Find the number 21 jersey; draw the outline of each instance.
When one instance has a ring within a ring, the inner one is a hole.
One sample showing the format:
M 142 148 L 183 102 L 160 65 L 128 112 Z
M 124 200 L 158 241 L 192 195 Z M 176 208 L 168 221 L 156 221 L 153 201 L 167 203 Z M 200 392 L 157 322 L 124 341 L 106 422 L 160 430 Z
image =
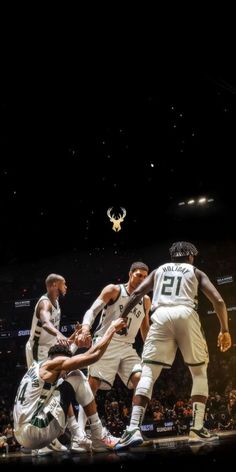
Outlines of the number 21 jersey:
M 198 281 L 195 274 L 196 268 L 190 264 L 186 263 L 177 263 L 171 262 L 163 265 L 159 266 L 154 275 L 154 284 L 152 304 L 152 310 L 153 310 L 160 306 L 170 306 L 183 305 L 188 306 L 196 310 L 198 300 L 197 296 L 198 292 Z

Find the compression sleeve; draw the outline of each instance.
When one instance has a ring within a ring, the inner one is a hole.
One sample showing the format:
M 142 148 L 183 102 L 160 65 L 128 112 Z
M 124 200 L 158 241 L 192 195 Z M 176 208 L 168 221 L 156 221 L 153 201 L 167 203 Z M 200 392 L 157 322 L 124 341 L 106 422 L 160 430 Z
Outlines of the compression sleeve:
M 86 312 L 84 316 L 82 324 L 84 325 L 85 324 L 89 325 L 91 327 L 93 324 L 97 315 L 99 314 L 106 304 L 105 303 L 102 299 L 98 298 L 97 298 L 92 305 Z

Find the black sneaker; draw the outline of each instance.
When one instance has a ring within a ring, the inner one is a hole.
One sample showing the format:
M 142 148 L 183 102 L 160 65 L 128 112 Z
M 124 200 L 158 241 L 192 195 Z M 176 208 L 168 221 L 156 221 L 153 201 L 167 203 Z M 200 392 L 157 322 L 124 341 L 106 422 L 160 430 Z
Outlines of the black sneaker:
M 189 442 L 202 442 L 207 441 L 205 442 L 219 440 L 219 436 L 218 435 L 214 433 L 210 433 L 206 428 L 203 427 L 199 430 L 192 428 L 190 429 L 189 436 Z

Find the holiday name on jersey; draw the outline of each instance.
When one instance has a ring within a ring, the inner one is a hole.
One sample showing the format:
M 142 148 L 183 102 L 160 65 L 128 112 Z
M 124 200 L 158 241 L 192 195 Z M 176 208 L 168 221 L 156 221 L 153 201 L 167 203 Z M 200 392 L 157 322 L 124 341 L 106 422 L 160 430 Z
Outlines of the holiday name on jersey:
M 185 274 L 190 271 L 189 270 L 189 269 L 179 266 L 178 266 L 172 265 L 174 266 L 167 266 L 162 268 L 163 271 L 166 272 L 172 271 L 177 272 L 175 271 L 182 272 L 184 274 Z

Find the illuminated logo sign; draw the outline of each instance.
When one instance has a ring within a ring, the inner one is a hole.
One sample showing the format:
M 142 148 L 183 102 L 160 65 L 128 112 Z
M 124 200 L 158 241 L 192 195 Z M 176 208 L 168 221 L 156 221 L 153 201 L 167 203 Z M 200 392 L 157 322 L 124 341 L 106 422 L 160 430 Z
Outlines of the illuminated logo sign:
M 217 284 L 220 285 L 230 283 L 234 282 L 233 281 L 233 276 L 225 276 L 221 277 L 217 277 Z
M 126 209 L 121 207 L 121 208 L 123 215 L 119 214 L 118 218 L 116 217 L 114 213 L 111 213 L 113 208 L 112 207 L 107 210 L 107 214 L 110 220 L 113 224 L 112 229 L 116 232 L 120 231 L 121 229 L 121 223 L 123 222 L 126 215 Z

